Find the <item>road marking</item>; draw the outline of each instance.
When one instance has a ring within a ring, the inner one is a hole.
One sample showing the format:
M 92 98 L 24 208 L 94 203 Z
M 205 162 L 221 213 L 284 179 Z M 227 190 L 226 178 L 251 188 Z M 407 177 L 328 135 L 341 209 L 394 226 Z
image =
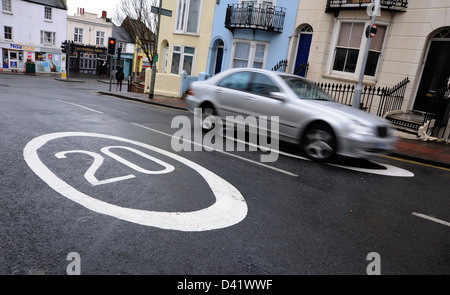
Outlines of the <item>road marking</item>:
M 207 146 L 208 148 L 220 153 L 245 161 L 249 162 L 253 164 L 261 166 L 284 174 L 295 177 L 298 177 L 298 175 L 288 171 L 281 169 L 275 167 L 243 157 L 217 149 Z M 161 134 L 172 138 L 173 137 L 176 139 L 180 139 L 182 138 L 176 137 L 175 137 L 171 134 L 151 128 L 137 123 L 132 123 L 133 125 Z M 183 138 L 183 140 L 191 144 L 197 145 L 198 146 L 205 147 L 205 145 L 195 142 L 191 141 L 187 139 Z
M 227 181 L 203 167 L 183 157 L 159 148 L 139 142 L 119 137 L 102 134 L 82 132 L 60 132 L 43 135 L 35 138 L 26 144 L 23 151 L 24 158 L 31 170 L 53 189 L 65 197 L 95 212 L 138 224 L 172 230 L 187 231 L 204 231 L 225 228 L 239 223 L 246 217 L 248 209 L 245 199 L 237 189 Z M 82 137 L 107 139 L 126 143 L 144 148 L 175 160 L 189 167 L 198 173 L 205 180 L 216 199 L 214 204 L 209 207 L 200 210 L 189 212 L 161 212 L 135 209 L 123 207 L 105 202 L 80 192 L 53 173 L 39 158 L 38 150 L 52 140 L 65 138 L 67 137 Z
M 325 164 L 336 167 L 352 170 L 360 172 L 373 174 L 386 176 L 403 177 L 414 177 L 414 174 L 410 171 L 386 164 L 382 164 L 374 161 L 370 161 L 373 163 L 381 166 L 387 169 L 371 169 L 355 167 L 343 165 L 334 164 L 330 163 L 323 163 Z M 310 161 L 310 159 L 300 156 L 280 151 L 275 151 L 282 155 L 303 160 Z M 249 143 L 241 140 L 230 137 L 225 136 L 225 138 L 231 139 L 241 143 L 247 144 L 258 148 L 262 148 L 260 146 L 253 143 Z
M 450 223 L 436 218 L 419 213 L 413 212 L 412 215 L 416 215 L 415 216 L 423 218 L 428 220 L 433 221 L 437 223 L 444 224 L 442 225 L 450 226 Z
M 391 159 L 408 163 L 424 166 L 433 168 L 438 169 L 440 169 L 446 171 L 450 171 L 450 169 L 449 168 L 441 167 L 433 165 L 423 163 L 411 160 L 404 159 L 391 156 L 385 156 L 383 157 Z
M 98 113 L 103 114 L 103 112 L 92 109 L 84 106 L 69 102 L 61 100 L 56 100 L 63 103 L 64 103 L 73 105 L 87 110 Z

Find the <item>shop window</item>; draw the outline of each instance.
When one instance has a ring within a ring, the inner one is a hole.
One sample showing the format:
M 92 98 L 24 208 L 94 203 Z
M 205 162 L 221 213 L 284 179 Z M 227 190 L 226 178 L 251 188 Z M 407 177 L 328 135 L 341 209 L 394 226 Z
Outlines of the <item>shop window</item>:
M 4 26 L 4 39 L 7 40 L 13 40 L 13 28 L 8 26 Z
M 51 21 L 52 19 L 52 8 L 50 7 L 44 7 L 44 19 L 47 20 Z
M 11 13 L 12 12 L 11 1 L 12 0 L 2 0 L 2 10 L 3 12 L 7 12 Z
M 87 70 L 95 70 L 97 67 L 97 54 L 81 53 L 80 54 L 80 69 Z
M 200 22 L 201 6 L 202 0 L 178 0 L 175 32 L 182 33 L 188 33 L 197 34 Z
M 97 31 L 96 34 L 96 45 L 104 45 L 105 33 L 104 31 Z
M 195 54 L 195 48 L 193 47 L 178 46 L 174 46 L 173 49 L 171 72 L 171 73 L 179 75 L 185 69 L 189 76 L 193 74 L 193 69 Z
M 41 44 L 46 45 L 55 45 L 55 42 L 56 38 L 55 37 L 56 33 L 54 32 L 41 31 Z
M 83 41 L 83 28 L 74 28 L 74 35 L 73 39 L 75 43 L 76 42 L 82 43 Z

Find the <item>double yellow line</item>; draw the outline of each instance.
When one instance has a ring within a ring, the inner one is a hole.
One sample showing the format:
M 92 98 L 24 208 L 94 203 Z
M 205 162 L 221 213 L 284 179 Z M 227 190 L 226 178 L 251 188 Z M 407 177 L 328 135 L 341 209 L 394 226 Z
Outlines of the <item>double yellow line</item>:
M 395 160 L 409 163 L 424 166 L 429 167 L 446 171 L 450 172 L 450 170 L 449 168 L 441 167 L 424 163 L 419 162 L 411 160 L 404 159 L 391 156 L 383 156 L 383 157 Z

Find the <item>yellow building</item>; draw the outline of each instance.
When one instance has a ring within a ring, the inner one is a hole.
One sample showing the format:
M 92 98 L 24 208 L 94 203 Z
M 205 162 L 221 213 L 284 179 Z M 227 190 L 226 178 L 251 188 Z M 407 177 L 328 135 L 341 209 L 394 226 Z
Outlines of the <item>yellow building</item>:
M 190 76 L 197 76 L 202 72 L 206 71 L 209 47 L 211 38 L 214 13 L 216 1 L 194 0 L 167 0 L 162 2 L 162 8 L 173 12 L 171 17 L 162 15 L 158 41 L 158 50 L 159 56 L 157 64 L 157 71 L 155 83 L 155 95 L 162 95 L 174 97 L 180 97 L 181 81 L 181 75 L 184 70 Z M 146 93 L 149 89 L 150 79 L 146 79 Z M 148 72 L 145 77 L 150 77 L 150 69 Z

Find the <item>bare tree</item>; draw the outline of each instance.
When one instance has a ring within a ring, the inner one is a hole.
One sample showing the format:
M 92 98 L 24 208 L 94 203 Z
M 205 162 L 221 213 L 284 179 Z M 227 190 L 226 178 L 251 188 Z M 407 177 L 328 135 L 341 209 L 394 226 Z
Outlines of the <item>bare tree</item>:
M 144 53 L 148 59 L 151 67 L 153 66 L 154 56 L 156 52 L 156 37 L 155 33 L 157 22 L 157 14 L 151 13 L 151 7 L 156 5 L 158 1 L 156 0 L 122 0 L 120 4 L 116 8 L 116 12 L 114 16 L 115 23 L 121 23 L 123 37 L 134 42 Z

